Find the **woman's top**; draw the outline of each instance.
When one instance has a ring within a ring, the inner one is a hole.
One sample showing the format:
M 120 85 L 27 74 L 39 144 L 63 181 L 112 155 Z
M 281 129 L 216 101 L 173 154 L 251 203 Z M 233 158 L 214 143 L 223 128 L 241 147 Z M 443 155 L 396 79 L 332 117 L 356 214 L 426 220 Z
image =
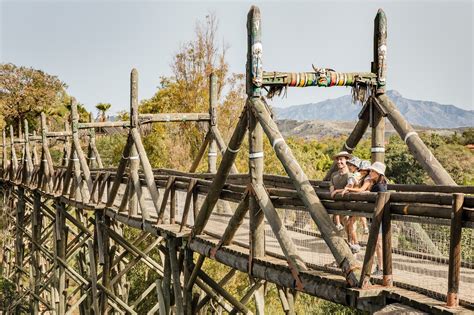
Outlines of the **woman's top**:
M 374 184 L 373 184 L 370 190 L 372 192 L 387 192 L 387 183 L 385 179 L 381 179 L 383 180 L 379 180 Z

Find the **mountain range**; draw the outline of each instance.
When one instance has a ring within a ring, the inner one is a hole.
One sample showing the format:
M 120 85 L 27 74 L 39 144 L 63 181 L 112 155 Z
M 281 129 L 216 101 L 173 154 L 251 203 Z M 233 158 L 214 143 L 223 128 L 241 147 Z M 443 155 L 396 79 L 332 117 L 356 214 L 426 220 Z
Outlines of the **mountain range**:
M 394 90 L 389 90 L 386 95 L 395 103 L 402 114 L 412 125 L 433 128 L 447 128 L 474 127 L 474 110 L 465 110 L 453 105 L 445 105 L 430 101 L 414 100 L 405 98 L 398 92 Z M 308 121 L 314 120 L 323 121 L 356 121 L 361 108 L 360 103 L 353 104 L 351 95 L 340 97 L 319 102 L 301 105 L 296 105 L 284 108 L 272 108 L 278 120 L 285 120 Z

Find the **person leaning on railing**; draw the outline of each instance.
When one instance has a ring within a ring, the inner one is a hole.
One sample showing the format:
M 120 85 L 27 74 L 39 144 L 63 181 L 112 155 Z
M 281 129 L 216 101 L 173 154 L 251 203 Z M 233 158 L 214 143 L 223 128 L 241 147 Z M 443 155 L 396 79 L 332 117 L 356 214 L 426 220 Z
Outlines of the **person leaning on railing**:
M 335 195 L 342 192 L 346 186 L 348 181 L 349 175 L 349 170 L 347 166 L 347 160 L 351 159 L 352 155 L 346 151 L 342 151 L 332 157 L 335 162 L 338 170 L 332 173 L 330 183 L 330 191 L 332 199 Z M 339 215 L 334 215 L 333 219 L 337 229 L 342 231 L 344 228 L 341 222 Z

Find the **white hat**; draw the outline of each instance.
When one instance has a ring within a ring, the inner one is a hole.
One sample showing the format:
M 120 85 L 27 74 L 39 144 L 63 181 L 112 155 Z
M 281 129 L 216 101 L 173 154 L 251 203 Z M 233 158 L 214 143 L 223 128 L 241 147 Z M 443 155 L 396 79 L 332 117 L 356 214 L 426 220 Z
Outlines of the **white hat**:
M 384 163 L 380 162 L 374 162 L 369 168 L 369 170 L 373 170 L 379 174 L 385 176 L 386 165 Z

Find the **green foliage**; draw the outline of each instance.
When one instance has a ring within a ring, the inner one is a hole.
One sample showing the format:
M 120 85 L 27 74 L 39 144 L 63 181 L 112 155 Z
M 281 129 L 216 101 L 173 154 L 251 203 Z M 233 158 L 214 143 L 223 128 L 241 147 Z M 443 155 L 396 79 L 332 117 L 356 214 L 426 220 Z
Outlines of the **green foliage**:
M 8 124 L 13 124 L 16 128 L 25 118 L 33 128 L 39 123 L 37 118 L 42 111 L 47 111 L 52 115 L 61 115 L 68 98 L 65 89 L 67 85 L 57 78 L 57 77 L 36 69 L 25 67 L 20 67 L 10 63 L 2 63 L 0 66 L 0 110 L 4 120 Z
M 2 276 L 0 276 L 0 309 L 4 309 L 11 305 L 16 301 L 17 297 L 17 295 L 14 283 L 13 283 L 7 279 Z

